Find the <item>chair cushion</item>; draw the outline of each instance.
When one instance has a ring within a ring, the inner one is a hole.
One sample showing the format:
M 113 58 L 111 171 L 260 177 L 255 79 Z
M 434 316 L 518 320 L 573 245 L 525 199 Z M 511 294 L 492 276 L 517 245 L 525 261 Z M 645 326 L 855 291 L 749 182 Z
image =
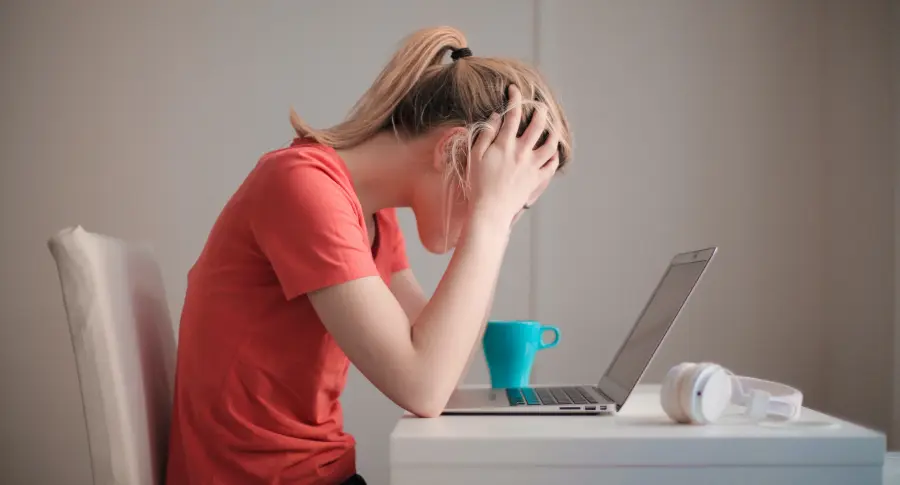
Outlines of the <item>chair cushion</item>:
M 89 232 L 79 226 L 61 231 L 47 243 L 57 265 L 80 384 L 87 428 L 95 484 L 155 485 L 162 483 L 171 408 L 175 358 L 175 338 L 159 267 L 149 248 Z

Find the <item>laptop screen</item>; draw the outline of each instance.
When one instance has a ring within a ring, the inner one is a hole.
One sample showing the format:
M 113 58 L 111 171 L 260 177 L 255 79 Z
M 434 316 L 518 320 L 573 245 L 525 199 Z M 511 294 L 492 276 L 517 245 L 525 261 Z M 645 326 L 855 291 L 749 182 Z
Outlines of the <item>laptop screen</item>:
M 608 395 L 620 405 L 637 384 L 707 265 L 707 260 L 671 264 L 640 317 L 601 382 L 601 387 L 612 387 L 612 393 L 620 396 Z

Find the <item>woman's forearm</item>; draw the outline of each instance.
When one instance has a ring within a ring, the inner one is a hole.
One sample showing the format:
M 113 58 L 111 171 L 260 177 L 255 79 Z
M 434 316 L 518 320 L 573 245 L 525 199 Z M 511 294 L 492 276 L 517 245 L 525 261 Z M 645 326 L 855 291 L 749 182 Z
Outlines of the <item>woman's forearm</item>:
M 480 334 L 490 307 L 509 237 L 509 229 L 488 216 L 476 213 L 470 219 L 444 275 L 430 300 L 419 316 L 412 331 L 412 340 L 418 369 L 425 371 L 423 378 L 430 382 L 428 392 L 435 402 L 427 404 L 426 408 L 442 408 L 458 382 Z

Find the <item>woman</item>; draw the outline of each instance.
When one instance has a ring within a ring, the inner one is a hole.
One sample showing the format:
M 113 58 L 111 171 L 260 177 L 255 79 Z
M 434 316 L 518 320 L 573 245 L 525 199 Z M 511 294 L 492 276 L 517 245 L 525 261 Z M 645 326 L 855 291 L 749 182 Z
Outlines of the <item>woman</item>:
M 472 56 L 461 33 L 451 27 L 422 30 L 409 37 L 343 123 L 329 129 L 315 131 L 292 112 L 291 121 L 298 135 L 292 146 L 264 155 L 222 211 L 195 266 L 191 270 L 181 323 L 168 475 L 170 485 L 225 484 L 318 484 L 363 483 L 355 473 L 354 440 L 343 431 L 339 399 L 351 360 L 378 389 L 404 409 L 426 418 L 439 415 L 459 380 L 485 323 L 512 224 L 539 197 L 559 167 L 568 160 L 570 141 L 565 117 L 538 73 L 520 62 Z M 438 254 L 456 248 L 433 298 L 426 298 L 409 268 L 395 207 L 410 207 L 416 216 L 419 238 L 427 249 Z

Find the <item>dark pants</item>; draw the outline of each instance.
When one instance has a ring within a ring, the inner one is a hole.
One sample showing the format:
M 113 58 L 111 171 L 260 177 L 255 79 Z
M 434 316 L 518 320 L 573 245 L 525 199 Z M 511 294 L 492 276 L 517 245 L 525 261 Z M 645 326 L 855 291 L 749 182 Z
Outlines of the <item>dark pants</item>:
M 341 484 L 343 485 L 366 485 L 366 482 L 361 475 L 356 474 L 348 479 Z

